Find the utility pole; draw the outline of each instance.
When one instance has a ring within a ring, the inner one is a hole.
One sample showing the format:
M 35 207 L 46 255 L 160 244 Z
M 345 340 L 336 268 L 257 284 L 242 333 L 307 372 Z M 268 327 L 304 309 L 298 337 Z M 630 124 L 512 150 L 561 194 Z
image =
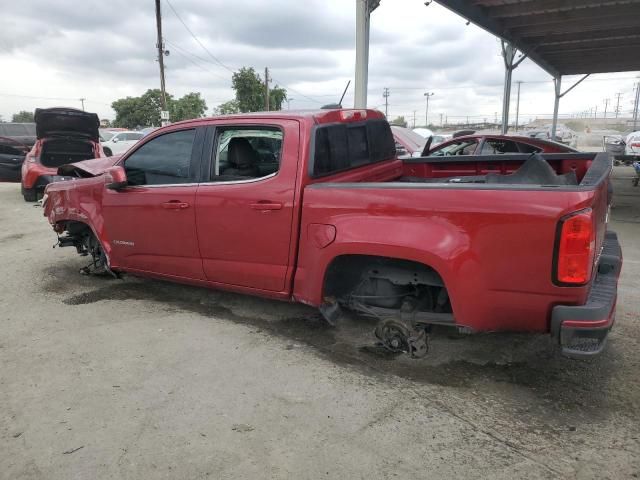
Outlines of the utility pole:
M 443 115 L 444 114 L 440 113 L 440 125 L 442 128 L 443 124 Z
M 265 67 L 265 71 L 264 86 L 265 87 L 264 94 L 264 99 L 265 111 L 269 111 L 269 80 L 270 82 L 269 76 L 269 72 L 268 67 Z
M 296 99 L 292 98 L 288 98 L 286 99 L 287 105 L 287 109 L 290 110 L 290 102 Z
M 520 93 L 522 81 L 517 81 L 517 98 L 516 111 L 515 128 L 515 132 L 517 132 L 518 131 L 519 115 Z
M 164 65 L 163 58 L 165 53 L 162 35 L 162 24 L 161 15 L 160 0 L 155 0 L 156 21 L 157 31 L 157 41 L 158 59 L 160 71 L 161 99 L 161 106 L 163 111 L 167 110 Z
M 594 108 L 594 119 L 597 119 L 597 112 L 598 108 L 597 104 Z
M 620 111 L 620 99 L 623 93 L 619 92 L 615 94 L 617 98 L 615 112 L 615 118 L 618 118 Z
M 607 97 L 604 101 L 605 106 L 604 113 L 604 117 L 606 120 L 608 106 L 610 102 L 610 99 L 608 98 Z
M 639 81 L 636 85 L 635 99 L 633 113 L 633 130 L 637 132 L 638 116 L 638 112 L 640 104 L 640 83 Z
M 416 112 L 418 111 L 414 110 L 413 113 L 413 128 L 417 127 L 416 126 Z
M 429 100 L 431 96 L 435 95 L 435 93 L 431 92 L 427 92 L 423 94 L 426 98 L 426 102 L 425 119 L 425 126 L 427 129 L 429 124 L 428 120 Z
M 388 87 L 385 87 L 383 91 L 383 96 L 385 100 L 385 117 L 388 117 L 388 98 L 390 94 L 389 89 Z
M 87 99 L 83 97 L 84 98 L 80 98 L 79 100 L 81 103 L 83 112 L 85 110 L 84 103 L 84 101 Z

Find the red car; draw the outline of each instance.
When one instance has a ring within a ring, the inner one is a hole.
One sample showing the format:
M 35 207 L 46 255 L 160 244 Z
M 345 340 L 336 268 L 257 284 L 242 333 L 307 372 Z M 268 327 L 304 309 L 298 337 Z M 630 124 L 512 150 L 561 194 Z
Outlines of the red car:
M 392 131 L 380 111 L 347 109 L 310 112 L 281 111 L 225 116 L 176 123 L 153 132 L 120 157 L 92 160 L 62 167 L 59 174 L 78 176 L 76 180 L 49 184 L 43 200 L 44 214 L 59 237 L 60 246 L 74 246 L 78 253 L 93 257 L 86 272 L 126 273 L 316 305 L 329 322 L 338 322 L 343 308 L 380 320 L 375 335 L 382 346 L 418 357 L 426 354 L 428 329 L 435 324 L 458 328 L 465 332 L 500 331 L 549 332 L 566 355 L 585 356 L 601 352 L 615 317 L 616 289 L 623 257 L 615 233 L 606 230 L 610 201 L 609 178 L 612 166 L 607 153 L 509 154 L 397 159 Z
M 566 145 L 551 141 L 523 136 L 471 134 L 457 137 L 437 145 L 429 150 L 429 156 L 485 155 L 527 153 L 574 153 L 579 151 Z
M 99 119 L 96 114 L 70 108 L 51 108 L 47 109 L 36 109 L 35 113 L 36 133 L 36 141 L 26 157 L 22 165 L 22 194 L 26 202 L 35 202 L 40 192 L 51 182 L 66 179 L 57 175 L 57 168 L 65 164 L 105 156 L 100 144 L 98 131 Z

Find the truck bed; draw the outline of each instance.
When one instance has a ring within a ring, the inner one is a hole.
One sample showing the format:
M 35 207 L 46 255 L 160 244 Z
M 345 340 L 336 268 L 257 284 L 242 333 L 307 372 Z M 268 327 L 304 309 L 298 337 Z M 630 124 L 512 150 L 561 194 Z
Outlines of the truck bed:
M 406 159 L 403 166 L 403 176 L 400 181 L 415 183 L 469 183 L 497 185 L 562 186 L 580 186 L 586 177 L 586 184 L 607 171 L 610 160 L 607 153 L 577 153 L 573 154 L 561 153 L 560 154 L 502 155 L 447 157 L 438 156 Z
M 473 330 L 486 331 L 500 330 L 549 332 L 551 310 L 556 304 L 583 305 L 589 293 L 589 285 L 568 288 L 556 285 L 552 280 L 553 264 L 558 223 L 564 215 L 592 207 L 599 228 L 596 249 L 600 250 L 604 240 L 609 193 L 608 180 L 611 164 L 607 154 L 544 154 L 555 175 L 573 175 L 575 184 L 539 183 L 532 177 L 530 182 L 508 183 L 531 156 L 525 155 L 478 156 L 465 158 L 426 157 L 408 160 L 401 165 L 391 162 L 367 168 L 367 177 L 358 181 L 353 171 L 305 187 L 301 232 L 307 232 L 310 225 L 335 225 L 336 242 L 319 252 L 309 247 L 309 242 L 301 242 L 298 269 L 302 273 L 340 255 L 358 254 L 396 256 L 431 266 L 443 280 L 448 291 L 456 324 Z M 297 296 L 318 305 L 322 299 L 305 297 L 306 292 L 298 291 Z

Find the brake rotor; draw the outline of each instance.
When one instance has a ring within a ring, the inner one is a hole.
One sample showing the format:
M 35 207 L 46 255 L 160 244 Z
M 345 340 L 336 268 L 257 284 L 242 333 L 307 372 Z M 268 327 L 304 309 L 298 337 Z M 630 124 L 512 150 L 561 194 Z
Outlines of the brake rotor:
M 390 351 L 397 353 L 402 352 L 407 353 L 413 358 L 423 358 L 428 352 L 427 334 L 425 329 L 410 329 L 403 323 L 393 320 L 388 320 L 380 323 L 375 330 L 375 335 L 378 339 L 381 346 Z
M 374 332 L 381 345 L 388 350 L 394 352 L 409 352 L 410 350 L 408 341 L 410 336 L 408 329 L 402 324 L 392 320 L 380 322 Z

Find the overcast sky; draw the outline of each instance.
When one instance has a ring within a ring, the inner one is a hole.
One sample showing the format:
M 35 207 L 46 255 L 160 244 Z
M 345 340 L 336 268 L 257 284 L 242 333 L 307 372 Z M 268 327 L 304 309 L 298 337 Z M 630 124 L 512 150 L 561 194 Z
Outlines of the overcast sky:
M 275 83 L 288 88 L 292 108 L 312 108 L 337 101 L 348 80 L 353 79 L 355 58 L 355 0 L 169 0 L 180 17 L 204 46 L 199 45 L 175 14 L 166 0 L 162 0 L 164 37 L 170 54 L 166 59 L 167 91 L 176 96 L 193 91 L 202 92 L 211 113 L 215 106 L 232 98 L 230 70 L 253 65 L 261 74 L 268 65 Z M 97 112 L 101 118 L 112 118 L 111 101 L 126 96 L 135 96 L 160 85 L 156 59 L 154 0 L 30 0 L 8 2 L 3 7 L 0 34 L 0 116 L 9 121 L 13 112 L 49 106 L 80 106 L 79 98 L 84 97 L 86 110 Z M 422 0 L 382 0 L 381 5 L 372 15 L 369 81 L 369 106 L 384 109 L 383 88 L 390 87 L 389 116 L 405 115 L 411 122 L 415 110 L 418 124 L 425 122 L 425 91 L 432 92 L 429 120 L 438 122 L 441 113 L 451 119 L 469 116 L 476 119 L 500 117 L 504 70 L 498 40 L 435 3 L 426 8 Z M 568 115 L 597 107 L 602 114 L 606 97 L 615 105 L 616 93 L 621 91 L 621 111 L 630 112 L 636 73 L 599 74 L 584 82 L 561 101 L 561 113 Z M 525 121 L 553 111 L 553 87 L 549 75 L 527 60 L 514 72 L 514 81 L 523 80 L 520 111 Z M 350 87 L 345 105 L 352 105 L 353 91 Z M 564 78 L 567 87 L 575 77 Z

